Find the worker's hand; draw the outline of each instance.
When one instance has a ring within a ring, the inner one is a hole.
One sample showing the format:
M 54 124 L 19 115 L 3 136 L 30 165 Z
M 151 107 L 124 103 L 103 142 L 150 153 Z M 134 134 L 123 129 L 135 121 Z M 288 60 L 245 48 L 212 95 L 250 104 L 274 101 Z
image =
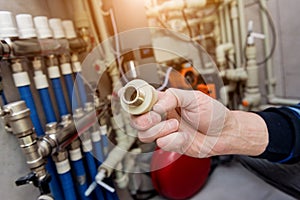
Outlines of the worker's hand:
M 233 154 L 258 155 L 264 151 L 268 143 L 268 134 L 266 126 L 262 118 L 253 113 L 248 113 L 240 111 L 230 111 L 219 102 L 204 94 L 198 91 L 191 91 L 175 89 L 169 89 L 165 92 L 158 93 L 158 101 L 154 106 L 152 111 L 140 116 L 132 116 L 132 126 L 139 131 L 139 139 L 143 142 L 148 143 L 156 140 L 158 146 L 167 151 L 173 151 L 195 157 L 207 157 L 217 155 Z

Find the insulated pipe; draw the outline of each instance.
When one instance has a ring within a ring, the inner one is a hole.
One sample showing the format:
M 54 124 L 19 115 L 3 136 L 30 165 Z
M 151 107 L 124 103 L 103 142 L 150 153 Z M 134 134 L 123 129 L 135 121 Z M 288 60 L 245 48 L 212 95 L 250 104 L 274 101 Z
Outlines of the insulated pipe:
M 51 100 L 48 88 L 49 88 L 48 82 L 46 77 L 43 73 L 41 69 L 41 61 L 39 60 L 34 60 L 33 62 L 33 66 L 35 70 L 34 73 L 35 74 L 34 79 L 35 85 L 37 90 L 38 90 L 40 98 L 44 112 L 46 118 L 46 122 L 48 123 L 57 121 L 54 110 Z
M 85 191 L 86 191 L 88 187 L 86 174 L 82 158 L 80 143 L 79 139 L 77 139 L 71 143 L 69 152 L 71 161 L 72 170 L 74 171 L 75 177 L 76 186 L 81 200 L 90 200 L 90 198 L 86 196 L 85 195 Z
M 65 200 L 77 200 L 75 189 L 73 182 L 70 165 L 66 151 L 60 151 L 53 155 L 53 159 L 55 162 L 56 167 L 58 175 L 59 175 L 60 182 L 62 186 L 63 190 L 63 195 L 64 193 Z
M 94 126 L 93 131 L 91 134 L 91 138 L 92 138 L 94 154 L 97 161 L 97 164 L 103 163 L 104 159 L 104 156 L 102 146 L 100 132 L 101 131 L 97 130 Z
M 89 129 L 93 131 L 90 134 L 93 145 L 93 155 L 95 156 L 97 165 L 100 165 L 101 162 L 102 164 L 104 160 L 103 147 L 103 146 L 101 142 L 100 130 L 98 128 L 98 124 L 96 123 Z M 94 110 L 94 104 L 92 103 L 87 103 L 85 107 L 85 112 L 88 113 Z M 103 134 L 106 135 L 106 133 Z M 105 129 L 106 131 L 106 126 Z
M 97 174 L 97 170 L 94 158 L 92 151 L 92 147 L 93 148 L 91 140 L 90 139 L 88 140 L 83 141 L 83 150 L 85 157 L 86 162 L 89 170 L 89 174 L 92 181 L 94 181 L 95 178 Z M 95 194 L 98 200 L 104 199 L 104 196 L 100 187 L 97 187 L 95 190 Z
M 90 178 L 92 181 L 96 181 L 94 180 L 97 174 L 97 170 L 95 162 L 92 151 L 93 151 L 93 146 L 90 138 L 90 134 L 89 130 L 84 133 L 83 133 L 81 137 L 82 141 L 82 147 L 84 154 L 85 160 L 87 165 Z M 104 199 L 104 197 L 100 187 L 96 187 L 98 188 L 95 188 L 95 194 L 98 200 Z M 76 119 L 81 119 L 85 114 L 82 109 L 77 109 L 75 112 L 74 117 L 76 117 Z M 88 112 L 92 111 L 92 104 L 88 104 L 90 103 L 86 104 L 85 110 Z
M 75 72 L 75 80 L 78 90 L 79 95 L 81 102 L 81 106 L 84 107 L 87 102 L 87 93 L 86 91 L 84 82 L 83 77 L 81 73 L 82 71 L 82 67 L 80 61 L 79 63 L 78 55 L 74 54 L 72 56 L 72 62 L 73 72 Z
M 71 65 L 69 62 L 65 62 L 61 64 L 61 68 L 62 72 L 65 82 L 67 90 L 69 101 L 73 111 L 79 107 L 79 103 L 78 102 L 76 93 L 74 89 L 74 81 L 73 81 Z M 74 96 L 73 94 L 74 91 Z
M 58 109 L 60 116 L 63 116 L 69 114 L 63 91 L 60 78 L 61 77 L 58 66 L 51 66 L 47 68 L 48 72 L 48 75 L 51 81 L 53 90 L 55 95 L 56 102 L 58 107 Z
M 35 104 L 30 87 L 30 81 L 28 73 L 23 71 L 22 66 L 22 64 L 17 61 L 16 62 L 12 64 L 13 74 L 13 78 L 15 85 L 18 89 L 21 99 L 24 100 L 27 106 L 30 110 L 30 115 L 31 119 L 36 131 L 37 135 L 40 136 L 44 135 L 44 132 L 39 119 L 36 108 Z

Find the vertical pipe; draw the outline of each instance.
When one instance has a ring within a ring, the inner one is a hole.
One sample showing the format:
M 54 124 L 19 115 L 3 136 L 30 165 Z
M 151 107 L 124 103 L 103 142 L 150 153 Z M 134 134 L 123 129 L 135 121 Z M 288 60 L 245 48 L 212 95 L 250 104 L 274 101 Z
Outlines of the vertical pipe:
M 247 35 L 246 26 L 245 11 L 244 6 L 244 0 L 239 0 L 237 1 L 238 5 L 239 20 L 240 26 L 241 44 L 240 49 L 242 53 L 242 54 L 243 55 L 244 51 L 244 48 L 246 44 L 246 39 Z M 243 56 L 242 56 L 242 61 L 244 60 Z
M 267 80 L 268 96 L 273 97 L 275 96 L 275 83 L 274 85 L 275 79 L 273 73 L 272 60 L 270 59 L 266 62 L 267 76 Z M 264 47 L 265 56 L 266 56 L 270 53 L 271 49 L 270 48 L 269 37 L 268 22 L 267 17 L 263 10 L 261 8 L 261 16 L 262 22 L 263 34 L 267 37 L 264 41 L 265 49 Z M 259 0 L 261 4 L 262 7 L 267 8 L 267 4 L 265 0 Z
M 222 43 L 226 43 L 227 42 L 226 37 L 227 39 L 225 24 L 224 10 L 224 6 L 220 6 L 219 9 L 219 14 L 220 28 L 221 30 L 220 31 L 221 33 Z
M 67 157 L 67 152 L 63 151 L 64 152 L 59 152 L 53 156 L 53 160 L 55 160 L 55 163 L 58 175 L 59 175 L 60 182 L 62 186 L 63 192 L 65 199 L 66 200 L 77 200 L 77 199 L 74 186 L 72 177 L 70 164 Z
M 77 55 L 73 55 L 72 58 L 73 71 L 75 72 L 75 80 L 81 102 L 81 106 L 84 107 L 87 102 L 87 95 L 86 91 L 85 86 L 81 72 L 82 70 L 81 64 L 78 60 L 78 59 Z
M 91 135 L 92 140 L 93 144 L 94 153 L 96 160 L 97 165 L 100 165 L 100 163 L 103 163 L 104 159 L 104 157 L 102 147 L 101 140 L 100 131 L 97 131 L 95 128 Z
M 61 63 L 61 68 L 62 72 L 65 82 L 69 99 L 69 101 L 73 111 L 79 107 L 79 104 L 77 98 L 76 92 L 74 90 L 74 83 L 72 75 L 71 64 L 69 63 L 63 63 L 62 65 Z
M 92 152 L 92 147 L 93 149 L 92 143 L 90 139 L 86 139 L 82 142 L 83 146 L 83 150 L 85 157 L 86 162 L 88 167 L 90 177 L 92 181 L 93 182 L 97 174 L 97 170 L 96 165 Z M 101 188 L 98 185 L 94 191 L 97 198 L 97 200 L 103 200 L 104 198 Z M 84 134 L 89 134 L 89 132 L 88 132 Z
M 48 70 L 49 77 L 51 81 L 53 90 L 55 95 L 56 101 L 60 115 L 61 116 L 63 116 L 69 114 L 67 107 L 66 101 L 65 100 L 63 91 L 61 83 L 60 78 L 59 70 L 57 66 L 52 66 L 54 67 L 49 67 Z
M 38 90 L 40 98 L 44 112 L 46 119 L 47 123 L 53 122 L 57 122 L 57 121 L 54 110 L 53 105 L 51 101 L 50 95 L 48 90 L 49 86 L 48 82 L 46 77 L 41 70 L 41 61 L 39 60 L 34 60 L 33 62 L 33 66 L 35 70 L 34 75 L 35 73 L 34 79 L 35 85 L 37 90 Z
M 55 200 L 64 200 L 62 189 L 59 183 L 60 183 L 58 179 L 57 174 L 55 169 L 55 165 L 52 159 L 50 158 L 48 158 L 47 161 L 46 168 L 48 172 L 51 176 L 50 187 L 51 193 L 52 193 Z
M 224 5 L 225 23 L 227 36 L 227 39 L 228 43 L 232 43 L 233 42 L 231 29 L 230 16 L 229 8 L 229 4 L 225 4 L 227 5 Z
M 20 71 L 22 72 L 17 72 L 13 73 L 13 77 L 16 88 L 17 87 L 20 94 L 21 99 L 24 100 L 27 106 L 30 110 L 30 116 L 35 129 L 38 136 L 40 136 L 44 135 L 44 132 L 39 119 L 39 116 L 38 116 L 35 104 L 30 87 L 30 80 L 27 72 L 24 72 Z M 12 67 L 19 67 L 22 65 L 19 63 L 14 63 Z M 18 65 L 20 66 L 15 66 Z
M 240 38 L 240 33 L 239 31 L 240 29 L 238 21 L 238 17 L 239 17 L 238 13 L 237 4 L 236 0 L 235 0 L 231 2 L 231 15 L 232 25 L 233 35 L 235 50 L 236 60 L 236 64 L 237 68 L 240 68 L 241 66 L 242 61 L 241 60 L 241 54 L 242 56 L 240 49 L 241 51 Z
M 82 160 L 82 156 L 80 146 L 80 142 L 78 139 L 71 143 L 71 150 L 69 151 L 70 155 L 72 169 L 74 172 L 76 178 L 75 179 L 78 192 L 81 200 L 90 200 L 90 198 L 85 196 L 85 191 L 86 191 L 88 187 L 87 183 L 87 179 L 85 170 L 84 165 Z

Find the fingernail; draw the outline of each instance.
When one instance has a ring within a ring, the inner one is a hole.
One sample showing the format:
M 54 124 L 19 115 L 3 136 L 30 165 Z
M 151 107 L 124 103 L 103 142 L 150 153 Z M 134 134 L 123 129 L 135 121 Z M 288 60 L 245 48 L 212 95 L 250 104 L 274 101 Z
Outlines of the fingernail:
M 178 126 L 178 121 L 175 119 L 171 119 L 171 121 L 170 119 L 168 123 L 170 128 L 173 129 L 177 130 Z
M 150 116 L 152 123 L 157 123 L 161 121 L 161 117 L 158 113 L 154 112 L 150 112 Z
M 163 106 L 160 104 L 155 104 L 153 107 L 153 111 L 154 111 L 161 114 L 165 112 Z

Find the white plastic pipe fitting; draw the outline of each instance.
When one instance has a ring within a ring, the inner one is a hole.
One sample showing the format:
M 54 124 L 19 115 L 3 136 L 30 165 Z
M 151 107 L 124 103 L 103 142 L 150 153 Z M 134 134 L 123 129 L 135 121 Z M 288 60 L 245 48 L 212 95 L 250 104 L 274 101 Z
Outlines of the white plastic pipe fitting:
M 154 87 L 149 84 L 145 81 L 140 79 L 136 79 L 129 82 L 119 91 L 119 95 L 121 103 L 121 105 L 124 110 L 130 114 L 135 115 L 139 115 L 147 112 L 150 111 L 157 100 L 157 92 L 156 92 Z

